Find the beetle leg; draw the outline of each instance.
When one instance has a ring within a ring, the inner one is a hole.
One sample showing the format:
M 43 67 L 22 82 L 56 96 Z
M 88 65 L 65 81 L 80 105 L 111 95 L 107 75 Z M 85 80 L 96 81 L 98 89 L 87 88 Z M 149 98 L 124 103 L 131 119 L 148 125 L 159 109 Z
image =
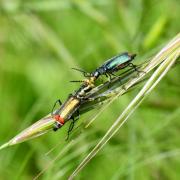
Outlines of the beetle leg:
M 111 72 L 110 74 L 109 72 L 110 78 L 110 80 L 112 80 L 112 76 L 116 77 L 120 77 L 115 74 Z
M 57 100 L 56 100 L 54 104 L 51 112 L 51 116 L 53 116 L 53 113 L 55 108 L 58 102 L 61 107 L 62 103 L 60 99 Z
M 74 127 L 75 121 L 76 121 L 74 117 L 72 117 L 72 121 L 70 125 L 69 124 L 68 134 L 66 140 L 66 142 L 69 138 L 70 134 Z
M 137 66 L 132 63 L 131 64 L 130 62 L 129 67 L 132 67 L 138 74 L 139 76 L 139 73 L 146 73 L 143 71 L 138 70 Z
M 132 64 L 134 63 L 129 63 L 129 67 L 135 68 L 133 69 L 136 71 L 138 71 L 136 65 Z
M 78 116 L 76 120 L 74 121 L 77 121 L 80 117 L 80 113 L 78 109 L 77 112 L 77 116 Z
M 116 77 L 118 77 L 116 74 L 112 73 L 110 74 Z
M 73 115 L 72 117 L 72 121 L 70 125 L 69 124 L 68 134 L 66 140 L 66 142 L 69 138 L 70 134 L 74 127 L 76 121 L 80 118 L 80 113 L 78 109 L 77 112 L 77 116 L 79 116 L 75 119 Z
M 111 81 L 112 77 L 112 75 L 111 74 L 107 74 L 109 75 L 109 81 Z
M 108 78 L 108 74 L 107 73 L 103 74 Z
M 111 79 L 111 74 L 109 73 L 105 73 L 106 78 L 107 77 L 109 82 L 110 82 L 112 78 Z

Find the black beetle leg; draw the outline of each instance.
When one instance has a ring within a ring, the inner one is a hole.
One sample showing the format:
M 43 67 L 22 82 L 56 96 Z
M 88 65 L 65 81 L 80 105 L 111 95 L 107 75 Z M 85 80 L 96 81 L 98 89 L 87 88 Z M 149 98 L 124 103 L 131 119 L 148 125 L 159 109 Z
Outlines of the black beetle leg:
M 75 122 L 74 116 L 73 118 L 72 116 L 72 121 L 70 125 L 69 124 L 68 134 L 66 140 L 67 141 L 69 139 L 70 133 L 73 129 Z
M 52 116 L 53 114 L 53 113 L 57 103 L 59 103 L 60 107 L 62 104 L 62 103 L 60 99 L 59 99 L 57 100 L 56 100 L 53 106 L 51 113 Z
M 80 114 L 79 110 L 77 110 L 77 114 L 78 116 L 76 120 L 74 121 L 76 121 L 80 118 Z
M 112 78 L 112 74 L 108 74 L 109 76 L 109 80 L 110 82 Z
M 112 81 L 112 76 L 116 77 L 120 77 L 119 76 L 111 72 L 112 73 L 109 73 L 110 78 Z
M 110 74 L 116 77 L 118 77 L 116 74 L 112 73 Z
M 138 74 L 139 77 L 139 73 L 146 73 L 143 71 L 138 70 L 137 66 L 132 63 L 131 64 L 130 62 L 129 67 L 132 67 Z
M 135 67 L 137 66 L 132 63 L 129 63 L 129 67 L 131 67 L 136 71 L 138 71 L 137 67 Z
M 66 140 L 66 142 L 69 138 L 70 134 L 74 127 L 75 122 L 80 118 L 80 114 L 78 109 L 77 112 L 78 117 L 76 119 L 73 117 L 72 116 L 72 121 L 70 125 L 69 124 L 68 134 Z
M 107 73 L 103 74 L 108 78 L 108 74 Z
M 107 77 L 109 82 L 110 82 L 112 78 L 110 73 L 106 73 L 105 76 Z

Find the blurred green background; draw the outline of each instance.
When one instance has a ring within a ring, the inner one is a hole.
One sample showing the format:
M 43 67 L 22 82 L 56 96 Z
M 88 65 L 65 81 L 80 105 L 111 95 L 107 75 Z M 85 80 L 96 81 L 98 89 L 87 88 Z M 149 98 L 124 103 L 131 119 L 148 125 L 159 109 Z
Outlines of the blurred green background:
M 175 36 L 179 30 L 180 9 L 178 0 L 165 0 L 161 1 L 155 0 L 98 0 L 73 0 L 69 1 L 63 0 L 30 0 L 26 1 L 16 0 L 0 0 L 0 140 L 1 144 L 7 141 L 19 132 L 50 112 L 55 100 L 59 98 L 64 101 L 71 92 L 78 88 L 79 84 L 68 82 L 72 80 L 78 80 L 83 78 L 79 73 L 70 69 L 74 67 L 79 67 L 90 72 L 100 65 L 105 60 L 123 51 L 136 52 L 138 55 L 134 63 L 141 62 L 159 51 L 161 47 Z M 179 103 L 180 99 L 179 80 L 180 76 L 179 72 L 180 68 L 176 65 L 168 74 L 130 118 L 129 120 L 111 140 L 83 170 L 75 179 L 107 180 L 130 179 L 151 179 L 176 180 L 180 179 L 180 125 L 179 121 L 180 113 Z M 0 180 L 7 180 L 32 179 L 50 163 L 52 162 L 51 166 L 46 169 L 40 179 L 66 179 L 85 156 L 104 134 L 139 90 L 138 89 L 120 98 L 103 112 L 90 127 L 70 137 L 75 140 L 69 144 L 65 141 L 68 125 L 56 133 L 52 132 L 42 137 L 0 151 Z M 93 117 L 98 111 L 94 111 L 84 115 L 80 118 L 82 122 Z M 64 148 L 68 149 L 56 161 L 51 162 Z M 50 154 L 46 154 L 52 147 L 57 147 Z

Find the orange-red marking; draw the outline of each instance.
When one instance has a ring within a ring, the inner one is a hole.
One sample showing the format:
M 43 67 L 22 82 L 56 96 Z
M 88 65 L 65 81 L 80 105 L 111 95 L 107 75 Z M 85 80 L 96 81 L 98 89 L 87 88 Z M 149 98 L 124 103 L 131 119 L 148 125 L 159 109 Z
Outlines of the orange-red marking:
M 59 115 L 55 115 L 54 118 L 55 120 L 59 122 L 59 123 L 63 125 L 65 122 L 63 118 L 58 114 Z

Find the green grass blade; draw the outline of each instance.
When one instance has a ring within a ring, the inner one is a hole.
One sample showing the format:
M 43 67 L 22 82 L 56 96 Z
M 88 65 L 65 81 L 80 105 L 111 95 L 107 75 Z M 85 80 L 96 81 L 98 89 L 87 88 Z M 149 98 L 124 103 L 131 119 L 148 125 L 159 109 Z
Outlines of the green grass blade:
M 9 141 L 1 146 L 0 145 L 0 150 L 5 148 L 9 146 L 10 146 L 23 142 L 34 138 L 42 135 L 43 134 L 47 133 L 51 128 L 52 130 L 53 125 L 55 121 L 51 116 L 48 116 L 38 121 L 20 133 L 13 138 Z
M 152 75 L 135 98 L 132 101 L 115 122 L 109 129 L 103 137 L 99 142 L 93 149 L 83 160 L 71 175 L 69 178 L 70 180 L 74 178 L 83 168 L 103 147 L 112 137 L 120 128 L 127 120 L 129 117 L 141 103 L 149 94 L 160 81 L 166 74 L 175 62 L 178 57 L 179 57 L 180 53 L 180 37 L 179 39 L 180 34 L 178 34 L 175 38 L 156 55 L 152 60 L 148 67 L 149 71 L 153 69 L 154 69 L 155 65 L 161 64 L 160 65 L 157 69 Z M 133 80 L 129 84 L 133 83 L 133 81 L 137 81 L 137 78 Z M 161 59 L 164 60 L 162 63 Z M 176 44 L 176 46 L 173 45 Z

